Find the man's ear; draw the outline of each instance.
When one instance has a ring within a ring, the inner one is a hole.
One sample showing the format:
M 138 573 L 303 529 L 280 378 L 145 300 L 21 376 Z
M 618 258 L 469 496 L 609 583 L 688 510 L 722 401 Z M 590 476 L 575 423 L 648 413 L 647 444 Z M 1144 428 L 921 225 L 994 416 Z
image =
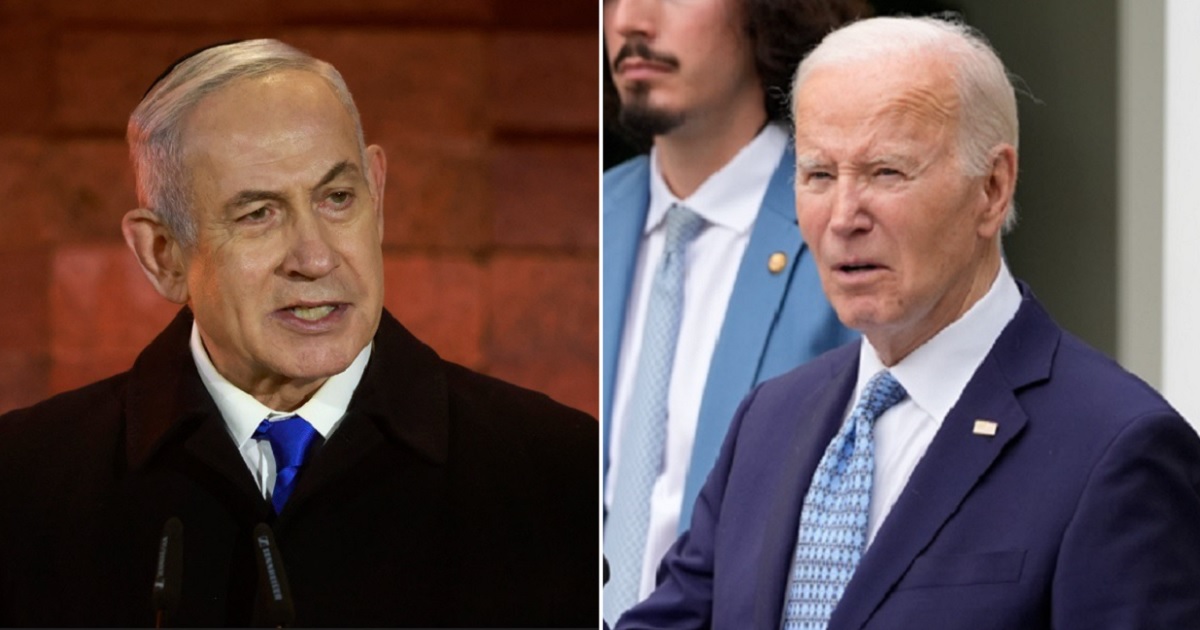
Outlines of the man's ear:
M 131 210 L 124 215 L 121 226 L 125 241 L 139 262 L 144 272 L 156 290 L 166 299 L 179 304 L 185 304 L 189 297 L 182 247 L 169 229 L 153 211 L 143 208 Z
M 1017 156 L 1015 148 L 1007 144 L 1002 144 L 994 150 L 989 171 L 984 180 L 983 187 L 986 203 L 978 228 L 980 237 L 991 240 L 997 237 L 1003 228 L 1006 216 L 1014 195 L 1017 176 Z
M 386 157 L 383 148 L 377 145 L 371 145 L 366 148 L 365 156 L 367 161 L 368 179 L 373 197 L 377 218 L 379 235 L 382 241 L 384 217 L 383 209 L 386 178 Z

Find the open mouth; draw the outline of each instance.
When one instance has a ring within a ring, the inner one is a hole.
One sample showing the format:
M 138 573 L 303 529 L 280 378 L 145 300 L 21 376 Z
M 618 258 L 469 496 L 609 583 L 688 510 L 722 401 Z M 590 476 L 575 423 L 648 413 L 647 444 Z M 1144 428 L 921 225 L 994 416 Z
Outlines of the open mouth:
M 864 263 L 860 264 L 846 264 L 837 266 L 838 271 L 846 273 L 854 273 L 877 270 L 883 267 L 879 265 L 870 263 Z
M 286 309 L 298 318 L 307 321 L 314 321 L 319 320 L 329 315 L 336 309 L 336 305 L 322 305 L 308 307 L 302 306 L 298 306 Z

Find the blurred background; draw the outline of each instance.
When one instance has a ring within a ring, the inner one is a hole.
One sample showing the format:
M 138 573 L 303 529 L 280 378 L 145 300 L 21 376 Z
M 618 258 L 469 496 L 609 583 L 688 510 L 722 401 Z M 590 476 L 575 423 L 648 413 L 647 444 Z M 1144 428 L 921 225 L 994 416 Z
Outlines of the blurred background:
M 208 43 L 238 37 L 276 36 L 334 63 L 346 77 L 362 112 L 367 138 L 384 146 L 390 156 L 385 245 L 388 308 L 447 358 L 549 393 L 564 402 L 597 413 L 598 203 L 598 4 L 574 0 L 205 0 L 0 0 L 0 58 L 6 77 L 0 96 L 0 297 L 0 413 L 125 369 L 176 309 L 153 293 L 120 240 L 119 218 L 136 204 L 123 136 L 127 116 L 151 81 L 179 56 Z M 1200 160 L 1200 5 L 1190 0 L 874 0 L 878 13 L 958 11 L 988 36 L 1028 93 L 1019 97 L 1022 131 L 1018 229 L 1005 240 L 1009 261 L 1061 323 L 1165 392 L 1190 419 L 1200 418 L 1200 325 L 1200 246 L 1200 212 L 1191 189 Z M 628 157 L 628 148 L 606 133 L 602 155 L 607 166 Z
M 579 0 L 261 0 L 0 0 L 0 58 L 6 78 L 0 94 L 0 297 L 0 413 L 125 370 L 178 309 L 155 293 L 121 240 L 120 217 L 137 204 L 124 136 L 126 119 L 152 81 L 177 58 L 206 44 L 235 38 L 275 37 L 334 64 L 345 77 L 361 112 L 367 141 L 383 145 L 389 159 L 384 245 L 386 307 L 444 358 L 544 392 L 595 415 L 598 411 L 598 132 L 597 5 Z
M 1193 192 L 1200 163 L 1200 73 L 1200 1 L 1183 0 L 871 0 L 878 15 L 956 12 L 987 36 L 1016 80 L 1021 128 L 1019 178 L 1016 196 L 1019 224 L 1003 243 L 1013 274 L 1028 282 L 1059 323 L 1160 389 L 1196 426 L 1200 421 L 1200 324 L 1200 245 L 1200 207 Z M 627 159 L 634 150 L 607 129 L 604 135 L 605 168 Z

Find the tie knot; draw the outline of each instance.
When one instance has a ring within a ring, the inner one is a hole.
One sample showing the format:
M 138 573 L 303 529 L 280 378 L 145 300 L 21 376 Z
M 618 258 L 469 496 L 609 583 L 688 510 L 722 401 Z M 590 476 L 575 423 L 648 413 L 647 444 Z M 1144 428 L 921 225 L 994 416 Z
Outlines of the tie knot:
M 257 440 L 267 439 L 271 445 L 276 461 L 276 469 L 282 469 L 300 466 L 311 443 L 317 432 L 308 421 L 299 416 L 293 416 L 282 420 L 263 420 L 253 434 L 253 438 Z
M 694 211 L 683 205 L 677 203 L 671 205 L 667 212 L 665 222 L 665 251 L 672 254 L 681 252 L 685 246 L 693 240 L 705 223 L 704 219 Z
M 907 392 L 889 371 L 883 370 L 874 375 L 867 384 L 860 398 L 860 403 L 865 409 L 869 410 L 872 416 L 876 417 L 902 400 L 907 396 Z

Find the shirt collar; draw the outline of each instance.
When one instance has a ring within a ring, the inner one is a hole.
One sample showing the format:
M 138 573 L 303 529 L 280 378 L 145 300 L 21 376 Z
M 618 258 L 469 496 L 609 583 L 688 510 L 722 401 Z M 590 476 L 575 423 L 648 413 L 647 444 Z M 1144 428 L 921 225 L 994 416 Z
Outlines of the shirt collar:
M 775 171 L 788 142 L 788 135 L 779 124 L 768 124 L 752 141 L 745 146 L 726 164 L 711 176 L 688 198 L 680 199 L 671 192 L 659 169 L 656 149 L 652 148 L 650 155 L 650 201 L 645 230 L 648 235 L 664 221 L 666 212 L 674 203 L 681 203 L 696 212 L 710 224 L 725 227 L 739 233 L 747 233 L 753 224 L 768 183 Z
M 939 423 L 943 421 L 1004 329 L 1020 307 L 1021 297 L 1019 289 L 1003 260 L 999 271 L 988 292 L 957 320 L 946 327 L 891 368 L 885 368 L 869 341 L 863 336 L 861 347 L 858 378 L 853 401 L 857 400 L 868 380 L 880 370 L 888 369 L 907 392 L 913 403 Z
M 204 385 L 216 404 L 225 422 L 226 427 L 239 449 L 249 441 L 262 420 L 288 417 L 299 415 L 309 422 L 324 439 L 329 436 L 346 413 L 351 398 L 361 379 L 371 354 L 373 342 L 363 348 L 347 369 L 328 378 L 304 405 L 293 412 L 283 412 L 270 409 L 252 396 L 231 383 L 217 371 L 203 345 L 197 325 L 193 322 L 189 347 Z

